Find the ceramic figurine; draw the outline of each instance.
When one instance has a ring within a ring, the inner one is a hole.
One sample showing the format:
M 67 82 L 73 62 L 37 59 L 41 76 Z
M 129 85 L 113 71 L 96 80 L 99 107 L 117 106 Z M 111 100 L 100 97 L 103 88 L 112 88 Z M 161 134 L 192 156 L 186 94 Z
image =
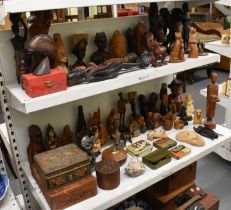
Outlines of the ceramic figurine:
M 143 174 L 144 170 L 145 170 L 145 166 L 144 166 L 143 162 L 136 157 L 132 157 L 129 161 L 126 167 L 125 168 L 125 173 L 133 177 L 139 176 L 139 175 Z
M 63 69 L 65 69 L 66 73 L 68 73 L 68 68 L 67 70 L 68 64 L 68 55 L 63 41 L 60 33 L 55 33 L 54 35 L 53 33 L 53 37 L 55 46 L 57 53 L 57 58 L 58 66 Z
M 148 102 L 148 112 L 158 112 L 157 109 L 156 104 L 157 106 L 158 97 L 157 93 L 153 92 L 149 95 Z
M 98 126 L 94 126 L 90 128 L 90 136 L 91 134 L 90 138 L 94 139 L 92 140 L 93 142 L 92 152 L 96 158 L 99 154 L 100 156 L 101 143 L 99 137 L 99 131 L 97 127 Z
M 135 40 L 136 42 L 135 37 L 135 33 L 134 29 L 133 29 L 129 27 L 126 32 L 127 48 L 127 52 L 130 53 L 135 52 L 135 42 L 136 44 Z
M 12 23 L 11 28 L 14 35 L 15 36 L 10 39 L 12 45 L 14 49 L 14 56 L 16 67 L 16 75 L 18 83 L 20 83 L 21 77 L 21 75 L 25 73 L 29 73 L 28 58 L 25 48 L 25 44 L 27 39 L 27 32 L 28 30 L 26 25 L 21 17 L 21 13 L 10 13 L 9 16 L 9 18 Z M 22 23 L 24 30 L 24 34 L 22 37 L 19 33 L 19 24 Z
M 27 148 L 27 150 L 28 160 L 31 165 L 34 163 L 33 156 L 34 158 L 34 155 L 38 154 L 45 151 L 45 147 L 44 145 L 42 133 L 40 127 L 36 125 L 30 125 L 28 129 L 29 136 L 30 140 L 30 142 Z
M 196 109 L 194 114 L 193 123 L 195 126 L 197 124 L 202 125 L 203 124 L 202 111 L 201 109 Z
M 80 66 L 87 67 L 86 63 L 83 60 L 85 56 L 87 44 L 88 42 L 88 34 L 72 34 L 71 39 L 72 53 L 75 55 L 77 59 L 75 63 L 71 66 L 70 67 L 70 68 L 72 72 L 75 68 Z
M 172 129 L 174 121 L 174 115 L 170 112 L 168 112 L 163 118 L 163 127 L 165 131 L 168 131 Z
M 145 133 L 147 131 L 146 124 L 145 120 L 143 116 L 137 116 L 136 120 L 140 129 L 141 133 Z
M 139 94 L 138 100 L 140 112 L 140 116 L 141 114 L 146 120 L 147 114 L 148 101 L 146 97 L 147 96 L 145 96 L 141 94 L 140 96 Z
M 147 136 L 149 140 L 151 140 L 161 138 L 167 137 L 165 131 L 163 130 L 158 130 L 160 131 L 155 130 L 152 130 L 148 131 L 148 132 Z
M 170 63 L 171 61 L 172 63 L 185 61 L 184 52 L 184 45 L 182 37 L 183 27 L 181 22 L 179 22 L 176 24 L 175 31 L 175 40 L 174 44 L 171 45 L 170 59 Z
M 180 113 L 179 112 L 183 103 L 183 99 L 182 95 L 183 89 L 183 84 L 179 81 L 176 79 L 175 79 L 167 86 L 171 89 L 171 93 L 168 97 L 168 101 L 169 101 L 168 103 L 170 104 L 172 100 L 173 100 L 176 106 L 176 113 Z
M 188 2 L 184 2 L 182 5 L 183 16 L 182 16 L 183 32 L 184 47 L 185 53 L 188 53 L 189 51 L 190 37 L 189 33 L 190 29 L 190 18 L 188 12 L 189 12 L 188 9 Z
M 167 114 L 168 110 L 167 105 L 168 107 L 168 96 L 167 87 L 167 83 L 162 83 L 160 91 L 160 102 L 161 100 L 160 107 L 160 113 L 163 117 L 164 116 Z
M 128 95 L 128 100 L 130 104 L 132 113 L 132 119 L 135 119 L 137 115 L 136 110 L 136 103 L 135 98 L 136 100 L 137 92 L 135 91 L 131 92 L 129 92 Z
M 31 12 L 31 16 L 28 20 L 29 23 L 33 23 L 32 24 L 29 29 L 29 33 L 31 39 L 32 38 L 37 35 L 44 34 L 48 34 L 51 23 L 53 19 L 53 15 L 52 10 L 45 10 L 43 11 L 39 11 Z
M 136 44 L 136 54 L 140 56 L 143 52 L 145 48 L 144 47 L 143 41 L 144 33 L 147 32 L 146 26 L 145 26 L 144 22 L 140 21 L 140 23 L 139 21 L 135 28 L 135 32 Z
M 216 128 L 216 125 L 214 120 L 216 107 L 216 103 L 220 101 L 219 97 L 218 96 L 218 89 L 217 78 L 217 74 L 215 73 L 211 73 L 211 77 L 210 75 L 211 80 L 211 84 L 208 84 L 207 88 L 207 92 L 206 109 L 206 119 L 204 122 L 205 127 L 211 128 L 212 129 Z
M 121 92 L 118 94 L 120 99 L 118 100 L 117 105 L 118 111 L 120 115 L 120 129 L 121 131 L 125 129 L 126 129 L 125 123 L 125 119 L 126 105 L 127 101 L 128 103 L 127 98 L 126 100 L 123 96 L 123 93 Z
M 190 26 L 189 41 L 189 58 L 198 58 L 198 47 L 197 45 L 198 43 L 196 39 L 196 32 L 197 32 L 195 28 L 191 27 Z
M 184 102 L 184 106 L 186 107 L 187 116 L 189 117 L 193 117 L 192 116 L 195 110 L 194 108 L 192 94 L 188 93 L 190 94 L 186 94 L 185 98 L 183 104 Z
M 96 33 L 94 42 L 97 47 L 97 51 L 94 52 L 91 56 L 90 60 L 96 64 L 97 65 L 101 64 L 102 63 L 108 59 L 109 59 L 109 52 L 108 52 L 105 50 L 107 46 L 107 38 L 105 32 L 100 32 Z
M 49 124 L 48 125 L 46 130 L 46 134 L 45 141 L 46 149 L 49 150 L 53 149 L 57 147 L 57 136 L 55 132 L 53 127 Z
M 178 114 L 178 116 L 180 119 L 181 120 L 184 122 L 184 125 L 188 125 L 188 121 L 191 121 L 192 120 L 192 116 L 187 116 L 187 110 L 186 106 L 182 105 L 180 110 Z
M 78 107 L 78 115 L 77 122 L 76 131 L 77 145 L 79 146 L 81 145 L 81 141 L 84 135 L 85 136 L 87 134 L 87 130 L 86 123 L 83 110 L 83 106 L 81 105 L 79 106 Z
M 41 62 L 47 57 L 49 58 L 49 64 L 51 69 L 55 68 L 57 65 L 57 58 L 55 46 L 52 37 L 46 34 L 41 34 L 33 37 L 27 46 L 27 51 L 32 54 L 33 60 L 33 64 L 31 68 L 32 71 L 34 71 Z
M 134 120 L 130 123 L 129 128 L 129 129 L 133 137 L 137 137 L 142 134 L 141 133 L 140 127 L 137 121 L 135 120 Z
M 115 31 L 110 42 L 110 57 L 113 58 L 123 58 L 125 56 L 126 52 L 126 42 L 125 38 L 119 31 Z
M 80 144 L 81 149 L 86 152 L 90 159 L 91 165 L 93 170 L 94 167 L 94 164 L 96 159 L 96 155 L 93 153 L 93 149 L 95 142 L 95 136 L 88 137 L 90 136 L 86 135 L 82 137 Z M 97 147 L 96 144 L 95 147 Z
M 67 145 L 68 144 L 73 143 L 73 132 L 72 132 L 70 127 L 69 125 L 65 125 L 63 129 L 63 132 L 61 140 L 61 146 Z

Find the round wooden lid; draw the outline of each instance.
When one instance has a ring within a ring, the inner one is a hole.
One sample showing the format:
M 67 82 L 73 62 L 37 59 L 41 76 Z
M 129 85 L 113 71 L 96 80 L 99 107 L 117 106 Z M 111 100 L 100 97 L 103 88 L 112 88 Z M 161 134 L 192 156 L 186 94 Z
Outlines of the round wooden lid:
M 112 160 L 103 160 L 97 163 L 96 164 L 95 170 L 100 173 L 103 174 L 112 174 L 118 171 L 120 167 L 120 166 L 116 161 Z

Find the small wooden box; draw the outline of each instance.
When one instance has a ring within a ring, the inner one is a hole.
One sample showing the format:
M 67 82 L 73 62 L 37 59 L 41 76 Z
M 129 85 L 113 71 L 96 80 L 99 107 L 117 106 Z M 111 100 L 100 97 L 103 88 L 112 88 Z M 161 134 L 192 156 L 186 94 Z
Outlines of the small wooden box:
M 196 170 L 197 162 L 195 162 L 191 164 L 182 169 L 166 178 L 162 180 L 154 185 L 153 186 L 157 191 L 162 193 L 167 194 L 172 192 L 192 182 L 196 179 Z
M 53 190 L 73 182 L 77 181 L 86 177 L 90 175 L 91 173 L 90 161 L 87 154 L 80 149 L 79 147 L 74 144 L 68 144 L 68 145 L 60 147 L 35 155 L 34 158 L 35 166 L 37 170 L 43 184 L 47 190 Z
M 23 74 L 22 77 L 25 90 L 28 95 L 33 98 L 36 97 L 45 95 L 57 92 L 62 91 L 67 89 L 67 85 L 66 74 L 64 70 L 62 70 L 52 69 L 50 74 L 46 75 L 37 76 L 32 74 Z
M 53 191 L 47 191 L 47 190 L 44 186 L 40 177 L 37 172 L 37 171 L 33 166 L 32 168 L 32 172 L 36 181 L 40 188 L 43 194 L 46 199 L 52 210 L 59 210 L 63 209 L 80 202 L 96 195 L 97 193 L 97 188 L 96 179 L 95 177 L 91 175 L 79 181 L 60 188 Z
M 130 153 L 130 155 L 139 157 L 149 154 L 152 150 L 152 145 L 145 141 L 145 140 L 141 140 L 139 141 L 134 143 L 128 146 L 127 147 L 127 151 L 129 155 Z

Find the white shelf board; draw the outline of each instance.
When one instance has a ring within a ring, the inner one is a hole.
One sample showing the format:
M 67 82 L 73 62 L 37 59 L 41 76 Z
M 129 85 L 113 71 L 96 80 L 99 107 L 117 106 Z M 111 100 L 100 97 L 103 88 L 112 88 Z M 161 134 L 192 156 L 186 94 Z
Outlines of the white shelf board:
M 76 7 L 96 6 L 97 5 L 112 5 L 118 4 L 139 3 L 160 2 L 167 2 L 166 0 L 86 0 L 82 1 L 78 0 L 51 0 L 47 1 L 43 0 L 42 1 L 36 0 L 33 1 L 29 0 L 7 0 L 3 2 L 7 12 L 11 12 L 13 13 L 18 12 L 37 11 L 41 10 L 58 9 Z M 184 2 L 185 0 L 168 0 L 168 2 L 174 2 L 178 1 L 179 2 Z M 194 1 L 192 0 L 186 0 L 188 1 Z
M 9 139 L 8 136 L 7 129 L 5 123 L 1 123 L 3 124 L 0 124 L 0 134 L 5 145 L 11 160 L 13 160 L 12 152 L 11 152 Z
M 1 204 L 3 205 L 0 204 L 0 209 L 3 210 L 22 210 L 22 209 L 19 205 L 16 200 L 11 200 L 13 201 L 9 201 L 8 203 Z
M 9 106 L 19 111 L 27 114 L 32 112 L 74 101 L 85 98 L 117 89 L 140 83 L 180 72 L 205 65 L 215 63 L 220 61 L 220 55 L 211 53 L 209 55 L 200 57 L 196 59 L 191 58 L 187 58 L 185 62 L 179 63 L 170 63 L 166 65 L 155 68 L 151 67 L 144 69 L 132 72 L 127 73 L 120 75 L 116 78 L 103 81 L 86 84 L 82 84 L 71 87 L 64 91 L 59 92 L 43 96 L 34 98 L 29 97 L 21 88 L 19 84 L 11 84 L 6 86 L 8 93 Z
M 222 84 L 219 84 L 219 88 L 218 92 L 220 100 L 220 101 L 216 103 L 218 104 L 225 108 L 228 108 L 229 101 L 229 97 L 221 94 L 222 88 Z M 201 89 L 200 92 L 201 95 L 205 97 L 207 97 L 207 88 L 203 89 Z
M 221 40 L 216 41 L 210 42 L 205 43 L 205 48 L 207 48 L 207 49 L 219 54 L 229 58 L 231 58 L 231 44 L 221 44 Z
M 79 203 L 67 208 L 67 210 L 75 209 L 88 210 L 92 209 L 96 210 L 100 210 L 108 208 L 116 204 L 138 192 L 167 177 L 172 174 L 181 169 L 203 157 L 212 152 L 217 148 L 223 143 L 231 138 L 231 130 L 217 124 L 216 132 L 222 135 L 217 140 L 212 140 L 205 138 L 205 147 L 198 147 L 190 145 L 183 143 L 185 145 L 189 146 L 192 150 L 190 154 L 179 160 L 174 159 L 172 158 L 171 162 L 160 168 L 156 170 L 151 170 L 150 168 L 146 167 L 144 174 L 138 177 L 134 178 L 128 176 L 124 173 L 124 169 L 128 161 L 131 157 L 129 154 L 126 163 L 121 166 L 120 171 L 120 175 L 121 181 L 119 187 L 113 190 L 103 190 L 98 188 L 98 192 L 96 196 L 93 197 Z M 35 198 L 42 209 L 49 209 L 49 206 L 34 179 L 31 174 L 30 167 L 28 162 L 24 162 L 22 165 L 29 186 Z M 173 139 L 175 139 L 176 133 L 180 131 L 173 130 L 170 132 L 168 132 L 168 136 Z M 146 139 L 146 134 L 144 134 L 134 139 L 133 138 L 133 142 L 137 141 L 141 139 Z M 184 130 L 192 130 L 193 125 L 188 125 L 190 126 L 186 126 Z

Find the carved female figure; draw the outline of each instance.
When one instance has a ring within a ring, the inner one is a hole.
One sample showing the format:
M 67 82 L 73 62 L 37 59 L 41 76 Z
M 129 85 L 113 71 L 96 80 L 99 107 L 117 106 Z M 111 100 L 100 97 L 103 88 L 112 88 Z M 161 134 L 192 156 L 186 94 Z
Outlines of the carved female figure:
M 198 43 L 196 39 L 196 32 L 197 32 L 195 28 L 191 27 L 190 29 L 189 38 L 189 58 L 198 58 L 198 47 L 197 45 Z

